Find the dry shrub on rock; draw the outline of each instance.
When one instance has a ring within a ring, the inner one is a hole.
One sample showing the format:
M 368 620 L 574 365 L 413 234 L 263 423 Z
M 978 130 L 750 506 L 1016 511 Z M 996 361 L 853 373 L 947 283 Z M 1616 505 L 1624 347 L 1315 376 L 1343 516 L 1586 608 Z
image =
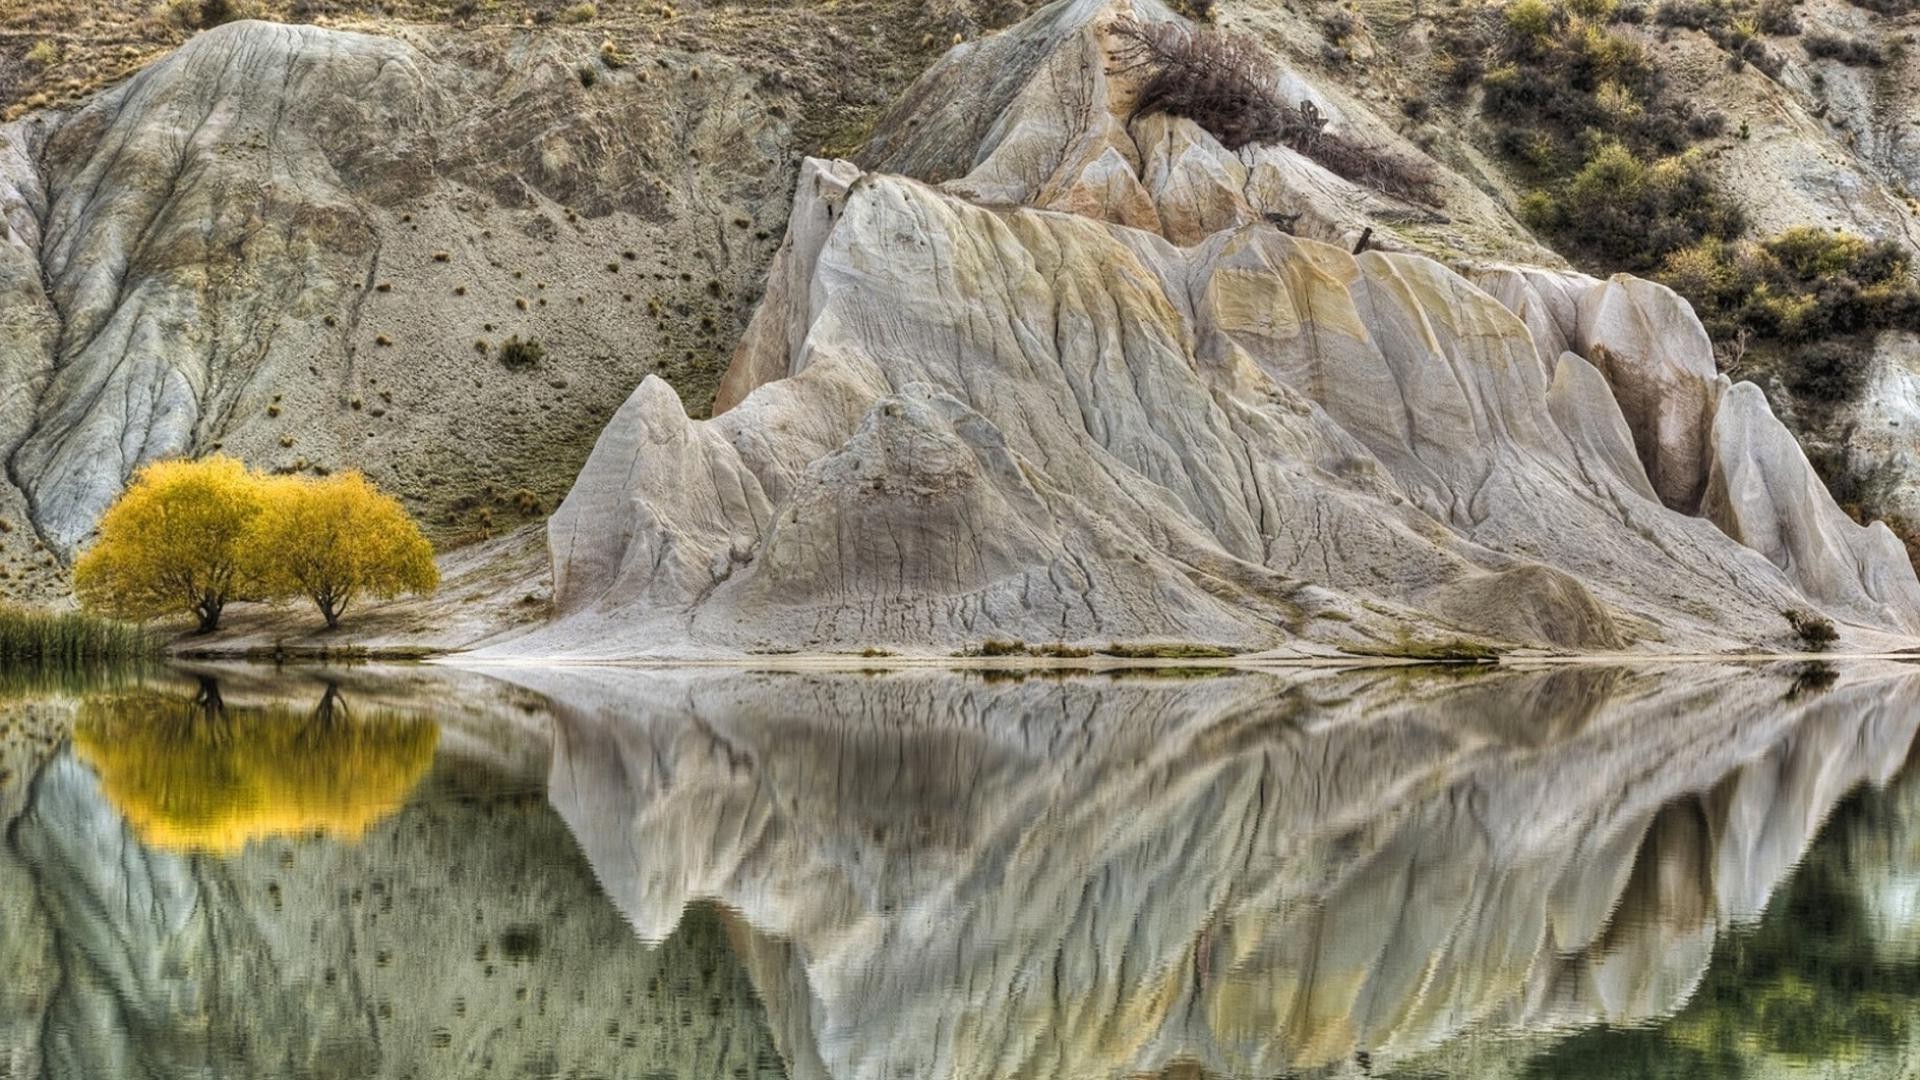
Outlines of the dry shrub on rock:
M 1279 96 L 1272 77 L 1276 63 L 1253 38 L 1209 27 L 1192 28 L 1176 23 L 1148 23 L 1123 18 L 1112 23 L 1111 32 L 1118 43 L 1114 74 L 1137 73 L 1142 82 L 1135 115 L 1162 113 L 1195 121 L 1231 152 L 1258 145 L 1285 145 L 1347 179 L 1405 199 L 1437 205 L 1433 170 L 1422 162 L 1358 142 L 1326 129 L 1326 119 L 1311 100 L 1292 106 Z

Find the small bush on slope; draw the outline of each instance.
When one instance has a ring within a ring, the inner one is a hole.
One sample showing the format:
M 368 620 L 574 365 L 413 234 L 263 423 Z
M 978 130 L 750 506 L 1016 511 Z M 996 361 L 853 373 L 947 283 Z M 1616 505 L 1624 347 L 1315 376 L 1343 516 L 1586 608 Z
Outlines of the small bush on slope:
M 1849 66 L 1884 66 L 1888 60 L 1887 52 L 1876 43 L 1829 33 L 1810 33 L 1802 39 L 1802 47 L 1810 58 L 1817 59 L 1832 59 Z
M 1786 609 L 1782 614 L 1804 649 L 1810 652 L 1824 652 L 1839 638 L 1836 629 L 1831 621 L 1823 617 L 1810 614 L 1799 609 Z

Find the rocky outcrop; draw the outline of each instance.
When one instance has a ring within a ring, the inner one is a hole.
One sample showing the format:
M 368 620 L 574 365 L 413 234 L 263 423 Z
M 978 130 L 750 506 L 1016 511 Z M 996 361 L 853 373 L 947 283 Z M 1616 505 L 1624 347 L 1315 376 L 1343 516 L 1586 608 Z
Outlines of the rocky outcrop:
M 941 672 L 824 675 L 521 669 L 512 673 L 554 702 L 557 741 L 549 794 L 640 937 L 670 935 L 689 902 L 721 901 L 752 927 L 741 946 L 792 1076 L 1152 1075 L 1178 1061 L 1232 1077 L 1318 1070 L 1348 1076 L 1445 1053 L 1460 1040 L 1642 1024 L 1687 1003 L 1722 932 L 1758 918 L 1837 803 L 1862 782 L 1885 784 L 1906 760 L 1920 715 L 1920 682 L 1896 664 L 1821 672 L 1789 664 L 1764 669 L 1705 666 L 1655 672 L 1600 666 L 1502 672 L 1476 680 L 1320 670 L 1199 680 L 989 679 Z
M 685 419 L 664 384 L 644 383 L 605 434 L 552 526 L 558 621 L 500 653 L 588 656 L 892 647 L 944 651 L 994 637 L 1032 641 L 1203 640 L 1249 649 L 1419 651 L 1461 635 L 1564 650 L 1782 648 L 1785 608 L 1825 611 L 1865 646 L 1920 633 L 1920 583 L 1884 533 L 1855 526 L 1816 484 L 1796 447 L 1752 416 L 1765 402 L 1716 375 L 1707 338 L 1683 301 L 1652 283 L 1495 265 L 1469 279 L 1411 250 L 1358 254 L 1273 227 L 1236 184 L 1212 180 L 1235 158 L 1192 121 L 1130 116 L 1128 87 L 1099 62 L 1113 8 L 1079 0 L 1057 4 L 990 44 L 956 50 L 892 114 L 869 157 L 936 180 L 965 159 L 976 167 L 938 184 L 816 160 L 802 169 L 788 238 L 708 422 Z M 952 140 L 949 112 L 1001 107 L 971 156 Z M 1294 191 L 1281 205 L 1354 223 L 1343 204 Z M 1174 168 L 1141 148 L 1172 140 L 1212 165 Z M 1280 170 L 1312 165 L 1282 146 L 1252 155 Z M 1137 17 L 1172 17 L 1144 2 Z

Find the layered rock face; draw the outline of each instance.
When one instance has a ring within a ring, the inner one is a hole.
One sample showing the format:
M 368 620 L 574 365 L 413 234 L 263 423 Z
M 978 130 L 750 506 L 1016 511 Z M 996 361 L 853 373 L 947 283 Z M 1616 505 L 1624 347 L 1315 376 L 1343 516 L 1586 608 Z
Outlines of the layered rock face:
M 1862 782 L 1885 784 L 1907 758 L 1920 712 L 1920 683 L 1909 669 L 1860 663 L 1841 672 L 1696 666 L 1653 673 L 1603 666 L 1491 673 L 1483 679 L 1320 670 L 1199 680 L 989 679 L 936 672 L 824 675 L 526 669 L 515 674 L 555 703 L 556 737 L 550 796 L 640 936 L 671 935 L 689 902 L 720 900 L 752 928 L 739 941 L 790 1076 L 823 1078 L 1155 1075 L 1180 1062 L 1214 1075 L 1361 1075 L 1419 1062 L 1470 1042 L 1498 1047 L 1516 1033 L 1630 1026 L 1669 1015 L 1689 1001 L 1720 933 L 1758 917 L 1838 801 Z M 1867 903 L 1900 903 L 1899 882 Z
M 1890 644 L 1920 631 L 1920 584 L 1890 531 L 1856 525 L 1836 506 L 1756 389 L 1717 377 L 1706 335 L 1682 300 L 1654 284 L 1489 262 L 1461 274 L 1421 254 L 1420 210 L 1349 183 L 1283 146 L 1231 153 L 1191 120 L 1133 114 L 1134 85 L 1113 66 L 1113 18 L 1172 19 L 1157 5 L 1064 0 L 996 39 L 956 49 L 888 116 L 868 155 L 878 172 L 841 162 L 808 162 L 765 297 L 722 383 L 713 421 L 691 421 L 666 383 L 646 380 L 615 417 L 552 523 L 556 624 L 499 651 L 524 656 L 606 656 L 887 646 L 942 651 L 996 637 L 1040 641 L 1211 641 L 1247 649 L 1417 651 L 1466 633 L 1497 643 L 1566 650 L 1782 648 L 1785 608 L 1826 612 L 1859 647 Z M 1461 234 L 1512 227 L 1484 196 L 1449 191 Z M 1340 121 L 1336 101 L 1288 70 L 1275 78 Z M 1369 227 L 1383 249 L 1348 255 L 1346 240 Z M 1296 213 L 1294 236 L 1270 222 Z M 1356 121 L 1354 137 L 1388 137 Z

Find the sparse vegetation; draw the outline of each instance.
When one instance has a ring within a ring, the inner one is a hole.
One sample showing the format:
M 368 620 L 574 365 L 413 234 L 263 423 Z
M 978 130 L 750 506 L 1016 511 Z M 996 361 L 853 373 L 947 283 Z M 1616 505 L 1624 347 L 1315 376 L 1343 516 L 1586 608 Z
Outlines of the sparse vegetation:
M 545 350 L 539 343 L 531 340 L 523 340 L 516 334 L 500 344 L 498 348 L 498 357 L 501 363 L 510 370 L 523 371 L 536 367 L 544 360 Z
M 1708 237 L 1733 238 L 1745 228 L 1742 213 L 1712 183 L 1691 145 L 1724 129 L 1724 117 L 1699 111 L 1669 91 L 1664 77 L 1642 46 L 1607 25 L 1609 6 L 1518 0 L 1509 6 L 1494 49 L 1499 64 L 1484 75 L 1484 112 L 1495 128 L 1498 146 L 1530 190 L 1521 209 L 1528 223 L 1577 256 L 1606 268 L 1645 271 L 1657 267 L 1667 254 Z
M 1327 119 L 1310 100 L 1293 106 L 1282 99 L 1274 81 L 1275 61 L 1251 37 L 1206 27 L 1195 29 L 1172 23 L 1144 23 L 1122 18 L 1113 25 L 1119 66 L 1114 73 L 1136 73 L 1141 84 L 1135 115 L 1161 113 L 1190 119 L 1212 134 L 1226 149 L 1236 151 L 1249 146 L 1279 144 L 1294 149 L 1344 178 L 1401 198 L 1435 204 L 1435 174 L 1424 162 L 1360 143 L 1327 129 Z
M 167 18 L 176 26 L 189 31 L 209 29 L 250 16 L 251 12 L 234 0 L 166 0 L 163 6 Z
M 977 646 L 962 650 L 957 655 L 965 657 L 1007 657 L 1012 656 L 1054 658 L 1084 658 L 1092 655 L 1092 650 L 1059 642 L 1032 644 L 1019 640 L 987 639 Z
M 1825 652 L 1838 640 L 1838 633 L 1831 620 L 1796 608 L 1783 610 L 1782 615 L 1804 650 L 1810 652 Z
M 1746 0 L 1664 0 L 1654 11 L 1654 21 L 1664 27 L 1679 27 L 1703 32 L 1727 53 L 1730 67 L 1737 72 L 1750 62 L 1771 78 L 1777 79 L 1784 67 L 1784 59 L 1768 47 L 1761 35 L 1791 36 L 1801 31 L 1791 0 L 1761 0 L 1757 4 Z
M 1696 155 L 1682 153 L 1650 161 L 1639 157 L 1619 142 L 1601 143 L 1571 178 L 1536 189 L 1522 202 L 1521 213 L 1526 222 L 1602 266 L 1644 271 L 1656 268 L 1667 255 L 1705 240 L 1724 240 L 1738 235 L 1744 227 L 1744 216 L 1735 204 L 1716 189 Z
M 1239 650 L 1219 646 L 1189 643 L 1120 643 L 1116 642 L 1098 650 L 1101 655 L 1130 659 L 1184 659 L 1225 658 L 1237 655 Z
M 1802 47 L 1810 58 L 1835 60 L 1840 63 L 1852 66 L 1884 66 L 1888 61 L 1887 51 L 1877 43 L 1830 33 L 1818 32 L 1806 34 L 1801 41 Z
M 1910 257 L 1898 243 L 1813 227 L 1799 227 L 1759 241 L 1705 240 L 1669 255 L 1656 276 L 1688 299 L 1715 340 L 1753 342 L 1778 354 L 1781 376 L 1791 390 L 1819 404 L 1853 400 L 1865 383 L 1872 334 L 1885 329 L 1920 329 L 1920 286 L 1915 283 Z

